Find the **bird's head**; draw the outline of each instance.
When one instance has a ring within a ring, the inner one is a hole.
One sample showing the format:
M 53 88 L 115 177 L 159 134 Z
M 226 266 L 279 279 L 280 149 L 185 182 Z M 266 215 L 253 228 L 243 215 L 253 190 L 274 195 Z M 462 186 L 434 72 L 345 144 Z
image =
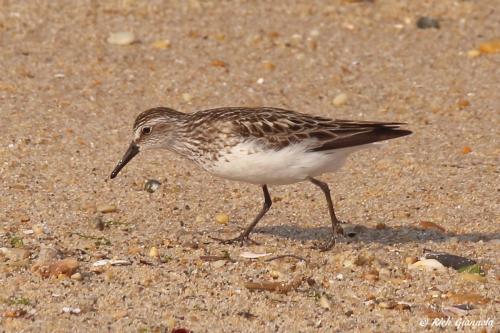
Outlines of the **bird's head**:
M 176 130 L 181 124 L 185 114 L 169 108 L 161 107 L 157 107 L 145 111 L 138 115 L 133 126 L 133 138 L 127 150 L 111 174 L 110 178 L 115 178 L 124 166 L 141 151 L 150 149 L 165 148 L 171 147 L 175 139 L 175 134 Z

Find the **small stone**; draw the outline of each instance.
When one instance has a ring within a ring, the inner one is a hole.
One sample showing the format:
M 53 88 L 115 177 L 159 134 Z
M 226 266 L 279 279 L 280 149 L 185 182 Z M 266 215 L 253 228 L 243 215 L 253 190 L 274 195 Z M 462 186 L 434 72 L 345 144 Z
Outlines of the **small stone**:
M 377 223 L 375 227 L 376 230 L 382 230 L 387 228 L 386 224 L 384 223 Z
M 171 42 L 169 40 L 165 39 L 166 40 L 159 40 L 155 41 L 150 45 L 154 48 L 159 49 L 166 49 L 170 47 L 171 46 Z
M 469 58 L 473 58 L 478 57 L 481 53 L 481 51 L 477 49 L 473 49 L 468 51 L 467 50 L 467 55 Z
M 30 253 L 26 250 L 21 248 L 11 248 L 4 247 L 0 248 L 0 254 L 1 254 L 7 258 L 12 261 L 20 261 L 29 257 Z
M 161 184 L 158 180 L 152 179 L 150 179 L 145 181 L 144 188 L 145 191 L 151 193 L 155 192 L 160 186 Z
M 216 67 L 221 67 L 223 68 L 228 67 L 228 64 L 225 62 L 221 60 L 217 59 L 211 61 L 211 66 Z
M 440 27 L 439 21 L 436 19 L 431 17 L 423 16 L 417 20 L 416 24 L 419 29 L 427 29 L 432 28 L 439 29 Z
M 417 257 L 413 256 L 411 257 L 406 257 L 405 259 L 405 263 L 409 265 L 416 263 L 419 259 Z
M 394 309 L 397 305 L 397 303 L 393 301 L 383 301 L 378 304 L 380 308 L 385 309 Z
M 318 29 L 314 29 L 312 30 L 311 30 L 309 34 L 310 34 L 311 37 L 316 37 L 320 35 L 320 31 Z
M 101 231 L 104 230 L 105 226 L 105 224 L 102 217 L 100 216 L 98 216 L 94 218 L 94 226 L 96 229 Z
M 500 38 L 498 39 L 496 39 L 481 43 L 479 46 L 479 51 L 482 53 L 487 54 L 496 53 L 500 53 Z
M 215 220 L 218 224 L 227 225 L 229 222 L 229 216 L 227 214 L 223 213 L 219 213 L 215 215 Z
M 54 276 L 65 275 L 69 277 L 69 276 L 73 275 L 79 266 L 79 264 L 77 260 L 72 258 L 67 258 L 58 261 L 49 265 L 48 272 L 50 276 Z
M 326 297 L 323 294 L 320 298 L 319 302 L 321 307 L 325 309 L 330 310 L 331 308 L 330 303 Z
M 441 232 L 445 232 L 446 231 L 444 228 L 433 222 L 427 221 L 420 221 L 417 226 L 421 229 L 428 230 L 433 230 Z
M 277 278 L 281 277 L 282 274 L 278 271 L 274 270 L 271 270 L 269 273 L 270 276 L 274 279 L 279 279 Z
M 424 259 L 416 262 L 408 266 L 409 269 L 423 269 L 427 271 L 435 271 L 433 270 L 439 271 L 443 271 L 445 270 L 445 266 L 435 259 Z
M 129 32 L 117 32 L 113 33 L 110 33 L 110 34 L 107 39 L 108 44 L 123 45 L 127 45 L 132 43 L 135 41 L 135 37 L 133 33 Z
M 472 152 L 472 149 L 468 146 L 464 146 L 462 149 L 462 154 L 468 154 Z
M 75 314 L 79 314 L 81 313 L 81 309 L 80 308 L 72 307 L 63 307 L 62 310 L 63 313 Z
M 460 99 L 457 103 L 458 108 L 461 110 L 462 110 L 470 106 L 471 104 L 469 100 L 465 99 Z
M 72 280 L 81 281 L 83 278 L 81 273 L 78 272 L 73 274 L 70 277 Z
M 45 234 L 45 227 L 44 229 L 43 225 L 37 224 L 35 225 L 33 225 L 32 230 L 33 230 L 35 235 L 37 236 L 41 236 L 41 235 Z
M 97 211 L 101 213 L 110 213 L 118 211 L 116 205 L 112 204 L 105 204 L 97 206 Z
M 184 101 L 189 103 L 192 99 L 192 96 L 188 93 L 184 93 L 183 92 L 182 97 Z
M 334 98 L 332 103 L 333 103 L 334 106 L 340 106 L 346 104 L 348 98 L 346 94 L 344 93 L 340 93 Z
M 266 69 L 270 71 L 274 70 L 276 67 L 277 66 L 273 63 L 268 61 L 264 61 L 262 64 L 262 66 Z
M 160 257 L 159 252 L 157 248 L 158 247 L 153 246 L 153 248 L 152 246 L 149 252 L 149 256 L 154 258 L 158 258 Z
M 344 279 L 344 278 L 343 274 L 340 273 L 336 275 L 335 278 L 335 279 L 340 281 Z
M 261 85 L 262 84 L 264 83 L 264 79 L 263 78 L 259 78 L 256 82 L 256 83 Z
M 97 267 L 109 265 L 114 266 L 120 266 L 131 265 L 131 262 L 127 260 L 119 259 L 101 259 L 103 260 L 99 260 L 93 263 L 93 267 Z
M 255 259 L 271 255 L 273 253 L 255 253 L 246 251 L 241 253 L 240 252 L 240 257 L 242 257 L 248 259 Z

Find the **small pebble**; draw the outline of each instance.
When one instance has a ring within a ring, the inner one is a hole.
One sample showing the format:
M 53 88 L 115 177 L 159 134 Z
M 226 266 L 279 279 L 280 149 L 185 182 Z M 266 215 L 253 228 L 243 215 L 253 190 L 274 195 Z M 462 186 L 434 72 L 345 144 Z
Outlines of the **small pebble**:
M 481 51 L 477 49 L 473 49 L 468 51 L 467 50 L 467 55 L 469 58 L 473 58 L 478 57 L 481 53 Z
M 101 231 L 104 230 L 105 226 L 104 222 L 101 216 L 99 216 L 94 218 L 94 226 L 96 229 Z
M 81 309 L 79 308 L 67 307 L 63 307 L 62 310 L 63 313 L 75 314 L 79 314 L 81 313 Z
M 160 49 L 166 49 L 170 47 L 171 46 L 171 42 L 168 40 L 156 40 L 158 41 L 154 41 L 151 45 L 153 48 Z
M 215 215 L 215 220 L 217 223 L 225 225 L 229 223 L 229 216 L 227 214 L 223 213 L 219 213 Z
M 487 54 L 496 53 L 500 53 L 500 38 L 498 39 L 492 40 L 485 42 L 481 43 L 479 46 L 479 51 L 482 53 Z
M 185 102 L 190 102 L 192 100 L 192 96 L 188 93 L 184 93 L 183 92 L 182 97 Z
M 427 29 L 432 28 L 439 29 L 440 27 L 439 21 L 436 19 L 431 17 L 423 16 L 424 17 L 420 17 L 417 21 L 416 24 L 419 29 Z
M 43 225 L 37 224 L 32 227 L 32 228 L 34 232 L 34 233 L 36 236 L 40 236 L 44 234 L 45 232 L 45 227 L 44 229 Z
M 270 71 L 275 69 L 276 67 L 277 66 L 273 63 L 268 61 L 264 61 L 262 65 L 265 69 L 270 70 Z
M 330 310 L 331 308 L 330 303 L 326 297 L 323 294 L 320 298 L 319 302 L 321 307 L 325 309 Z
M 153 193 L 154 192 L 160 187 L 161 183 L 157 180 L 153 179 L 148 179 L 150 180 L 146 180 L 144 186 L 144 190 L 149 193 Z
M 413 264 L 419 260 L 417 257 L 413 256 L 411 257 L 406 257 L 405 259 L 405 263 L 409 265 Z
M 103 204 L 105 205 L 101 205 L 97 206 L 97 211 L 101 213 L 110 213 L 118 211 L 116 205 L 112 204 Z
M 427 221 L 420 221 L 419 223 L 418 221 L 418 226 L 420 229 L 429 230 L 434 230 L 439 232 L 443 232 L 447 231 L 441 226 L 433 222 Z
M 393 301 L 383 301 L 378 304 L 380 308 L 385 309 L 394 309 L 397 305 L 398 304 Z
M 339 93 L 333 100 L 333 105 L 335 106 L 339 106 L 344 105 L 347 101 L 348 98 L 346 94 L 344 93 Z
M 149 256 L 155 258 L 159 258 L 160 254 L 159 256 L 159 252 L 157 248 L 158 247 L 153 246 L 153 248 L 152 246 L 149 252 Z
M 256 84 L 263 84 L 264 83 L 264 79 L 263 78 L 259 78 L 256 82 L 258 83 Z
M 49 265 L 48 272 L 49 276 L 54 276 L 65 275 L 69 277 L 69 276 L 73 275 L 79 266 L 79 264 L 77 260 L 72 258 L 67 258 L 58 261 Z
M 82 278 L 82 274 L 78 272 L 79 273 L 76 273 L 72 274 L 70 278 L 77 281 L 81 281 L 83 277 Z
M 107 39 L 108 44 L 123 45 L 127 45 L 132 43 L 135 41 L 135 37 L 133 33 L 129 32 L 117 32 L 113 33 L 110 33 L 110 34 Z
M 221 60 L 217 59 L 211 61 L 211 66 L 216 67 L 220 67 L 224 68 L 228 66 L 229 65 L 225 62 Z

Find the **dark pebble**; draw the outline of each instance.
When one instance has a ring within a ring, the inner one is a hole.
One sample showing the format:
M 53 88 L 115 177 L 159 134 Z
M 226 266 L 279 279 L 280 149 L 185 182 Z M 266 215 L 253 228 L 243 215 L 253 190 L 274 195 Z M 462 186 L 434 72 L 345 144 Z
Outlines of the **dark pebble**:
M 432 28 L 439 29 L 440 27 L 439 21 L 436 19 L 431 17 L 423 16 L 419 18 L 416 24 L 419 29 L 427 29 Z

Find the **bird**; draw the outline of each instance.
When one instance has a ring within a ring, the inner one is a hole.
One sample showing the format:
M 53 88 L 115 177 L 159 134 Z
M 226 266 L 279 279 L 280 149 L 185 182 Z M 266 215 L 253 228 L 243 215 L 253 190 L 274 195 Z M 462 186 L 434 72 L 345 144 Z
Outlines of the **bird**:
M 272 201 L 268 188 L 272 185 L 285 185 L 307 181 L 311 182 L 323 192 L 327 205 L 331 222 L 331 234 L 327 241 L 318 248 L 325 252 L 335 245 L 337 237 L 343 233 L 340 223 L 336 216 L 328 184 L 318 179 L 322 174 L 336 171 L 341 168 L 349 155 L 358 150 L 375 146 L 382 141 L 410 135 L 412 131 L 402 128 L 406 123 L 393 122 L 359 121 L 335 119 L 307 114 L 275 107 L 223 107 L 186 113 L 166 107 L 155 107 L 144 111 L 137 116 L 133 125 L 133 138 L 127 150 L 112 172 L 110 178 L 115 178 L 126 164 L 140 152 L 152 149 L 167 149 L 188 159 L 210 174 L 230 180 L 254 184 L 261 187 L 264 198 L 263 206 L 250 224 L 237 237 L 228 239 L 212 238 L 225 244 L 238 243 L 257 243 L 250 238 L 250 234 L 258 223 L 271 207 Z

